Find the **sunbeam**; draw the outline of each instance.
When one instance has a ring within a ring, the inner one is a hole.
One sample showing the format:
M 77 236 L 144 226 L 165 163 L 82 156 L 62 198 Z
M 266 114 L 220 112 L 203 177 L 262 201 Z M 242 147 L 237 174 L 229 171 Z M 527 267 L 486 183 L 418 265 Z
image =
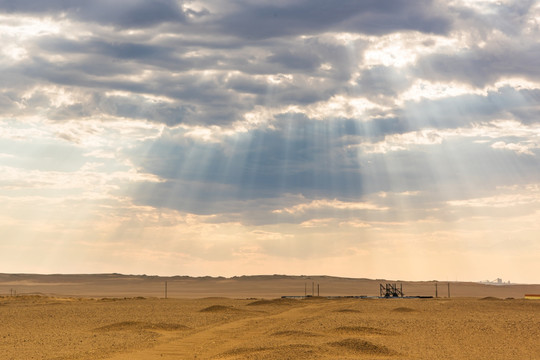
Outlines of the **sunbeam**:
M 0 264 L 9 272 L 115 272 L 198 275 L 289 274 L 321 273 L 352 277 L 477 280 L 504 277 L 520 282 L 539 282 L 537 267 L 540 200 L 540 137 L 539 6 L 535 1 L 400 1 L 327 3 L 306 1 L 224 4 L 203 0 L 183 4 L 170 0 L 151 5 L 138 1 L 123 2 L 121 7 L 101 1 L 75 4 L 45 0 L 32 7 L 23 2 L 0 2 L 0 200 Z

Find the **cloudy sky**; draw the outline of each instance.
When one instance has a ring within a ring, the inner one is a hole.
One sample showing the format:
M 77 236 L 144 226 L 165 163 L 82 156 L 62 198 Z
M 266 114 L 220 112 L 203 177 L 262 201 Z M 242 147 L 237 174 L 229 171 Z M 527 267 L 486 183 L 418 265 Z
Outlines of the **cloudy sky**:
M 505 280 L 540 283 L 540 1 L 406 0 L 271 0 L 190 1 L 96 0 L 0 0 L 0 272 L 77 273 L 113 272 L 163 275 L 322 274 L 356 277 L 430 280 Z

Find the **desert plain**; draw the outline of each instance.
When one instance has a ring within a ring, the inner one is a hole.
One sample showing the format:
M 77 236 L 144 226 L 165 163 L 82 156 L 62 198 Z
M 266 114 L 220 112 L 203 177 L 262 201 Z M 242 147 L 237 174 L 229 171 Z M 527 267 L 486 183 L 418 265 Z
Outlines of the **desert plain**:
M 524 299 L 525 293 L 540 293 L 540 285 L 489 285 L 459 282 L 446 283 L 424 282 L 390 282 L 402 285 L 405 295 L 435 296 L 435 288 L 438 298 L 420 298 L 378 299 L 380 280 L 298 276 L 274 276 L 226 278 L 208 278 L 125 276 L 116 274 L 98 275 L 24 275 L 0 274 L 0 359 L 108 359 L 112 360 L 173 359 L 540 359 L 540 300 Z M 280 298 L 287 295 L 294 298 Z

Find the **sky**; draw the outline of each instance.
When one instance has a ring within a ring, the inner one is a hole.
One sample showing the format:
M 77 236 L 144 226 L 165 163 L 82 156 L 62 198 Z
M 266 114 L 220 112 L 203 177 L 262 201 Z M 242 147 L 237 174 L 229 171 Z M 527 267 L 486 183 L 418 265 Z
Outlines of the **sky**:
M 209 276 L 264 274 L 314 274 L 366 278 L 456 281 L 502 280 L 540 284 L 540 1 L 404 0 L 255 0 L 203 1 L 81 0 L 0 1 L 0 273 L 108 273 Z

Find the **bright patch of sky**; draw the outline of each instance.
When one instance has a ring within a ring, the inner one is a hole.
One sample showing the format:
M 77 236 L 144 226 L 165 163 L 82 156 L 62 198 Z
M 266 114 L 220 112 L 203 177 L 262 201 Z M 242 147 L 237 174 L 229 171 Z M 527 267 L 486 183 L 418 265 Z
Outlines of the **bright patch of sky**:
M 292 2 L 256 1 L 224 3 L 211 0 L 110 3 L 106 1 L 0 1 L 0 200 L 0 258 L 3 272 L 109 272 L 227 276 L 258 273 L 321 274 L 358 277 L 456 280 L 505 279 L 538 283 L 540 155 L 540 44 L 540 4 L 536 1 L 485 1 L 393 0 L 373 2 L 344 1 L 333 3 L 300 0 Z

